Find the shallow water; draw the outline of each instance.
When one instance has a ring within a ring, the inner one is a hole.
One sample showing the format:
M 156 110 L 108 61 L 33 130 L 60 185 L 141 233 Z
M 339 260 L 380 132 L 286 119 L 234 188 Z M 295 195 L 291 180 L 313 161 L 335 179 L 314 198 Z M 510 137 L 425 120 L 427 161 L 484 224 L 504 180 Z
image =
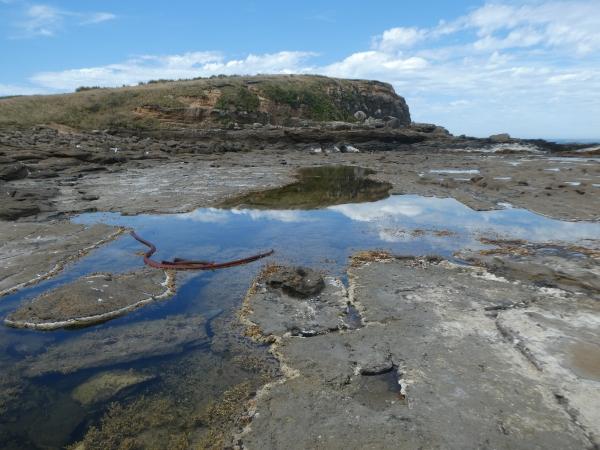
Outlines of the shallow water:
M 352 166 L 320 166 L 300 169 L 297 174 L 298 181 L 285 186 L 246 194 L 225 201 L 222 206 L 227 207 L 249 207 L 259 209 L 313 209 L 337 204 L 367 202 L 379 200 L 387 197 L 392 186 L 388 183 L 377 181 L 367 177 L 375 172 L 368 169 Z
M 185 214 L 124 216 L 113 213 L 94 213 L 77 216 L 72 221 L 84 224 L 103 223 L 130 227 L 158 247 L 156 261 L 176 257 L 219 261 L 234 259 L 272 248 L 276 252 L 265 261 L 215 272 L 178 273 L 178 292 L 173 298 L 155 303 L 108 323 L 83 329 L 46 332 L 0 328 L 0 346 L 3 350 L 0 371 L 1 400 L 0 439 L 6 448 L 57 448 L 81 438 L 89 426 L 97 423 L 109 407 L 107 401 L 83 407 L 70 396 L 73 389 L 92 376 L 111 369 L 134 369 L 156 377 L 138 388 L 121 391 L 111 399 L 121 405 L 121 416 L 137 417 L 147 411 L 168 410 L 171 415 L 157 419 L 157 442 L 183 430 L 192 432 L 200 425 L 182 419 L 195 415 L 210 400 L 218 399 L 225 390 L 246 381 L 259 385 L 264 374 L 239 359 L 250 355 L 263 361 L 268 359 L 265 349 L 240 338 L 241 329 L 234 320 L 236 311 L 251 281 L 266 262 L 305 265 L 325 270 L 343 278 L 349 255 L 363 249 L 386 249 L 398 254 L 436 254 L 452 259 L 455 251 L 465 248 L 484 248 L 478 237 L 520 239 L 536 242 L 557 241 L 577 243 L 600 238 L 600 224 L 554 220 L 520 209 L 508 208 L 491 211 L 474 211 L 454 200 L 405 195 L 367 203 L 342 204 L 321 209 L 227 209 L 203 208 Z M 82 340 L 89 333 L 104 330 L 116 332 L 141 321 L 150 325 L 156 321 L 175 316 L 191 317 L 202 315 L 208 320 L 203 329 L 208 338 L 202 344 L 184 348 L 169 354 L 96 367 L 86 367 L 69 374 L 24 375 L 33 363 L 43 360 L 47 347 Z M 24 300 L 86 274 L 102 271 L 121 272 L 140 268 L 143 264 L 139 252 L 147 249 L 127 234 L 68 266 L 58 277 L 0 299 L 0 315 L 4 317 Z M 157 408 L 161 401 L 170 404 L 169 408 Z

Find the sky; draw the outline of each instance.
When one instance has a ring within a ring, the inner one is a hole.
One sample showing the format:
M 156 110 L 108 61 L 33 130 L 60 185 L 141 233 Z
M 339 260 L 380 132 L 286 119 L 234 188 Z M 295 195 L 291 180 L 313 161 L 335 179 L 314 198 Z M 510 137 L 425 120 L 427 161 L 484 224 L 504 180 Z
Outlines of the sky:
M 80 86 L 117 86 L 155 79 L 179 79 L 217 74 L 310 73 L 349 78 L 375 79 L 388 82 L 408 101 L 413 121 L 434 123 L 447 127 L 452 133 L 482 136 L 503 132 L 522 138 L 600 139 L 600 0 L 401 1 L 305 0 L 301 2 L 265 1 L 118 1 L 114 0 L 52 1 L 0 0 L 0 96 L 71 92 Z

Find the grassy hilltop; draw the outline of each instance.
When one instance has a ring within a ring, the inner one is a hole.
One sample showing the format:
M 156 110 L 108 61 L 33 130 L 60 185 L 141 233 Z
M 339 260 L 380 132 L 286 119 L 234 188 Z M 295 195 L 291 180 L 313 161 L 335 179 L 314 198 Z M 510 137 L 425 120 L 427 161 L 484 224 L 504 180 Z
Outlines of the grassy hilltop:
M 114 128 L 147 129 L 182 127 L 211 128 L 231 127 L 235 124 L 269 123 L 275 125 L 296 125 L 303 121 L 355 121 L 354 113 L 360 110 L 373 117 L 395 116 L 406 123 L 410 123 L 410 116 L 404 99 L 396 94 L 389 84 L 374 81 L 337 79 L 310 75 L 270 75 L 266 76 L 223 76 L 182 81 L 158 81 L 123 88 L 81 88 L 75 93 L 57 95 L 12 97 L 0 99 L 0 128 L 22 128 L 45 124 L 56 124 L 83 130 Z

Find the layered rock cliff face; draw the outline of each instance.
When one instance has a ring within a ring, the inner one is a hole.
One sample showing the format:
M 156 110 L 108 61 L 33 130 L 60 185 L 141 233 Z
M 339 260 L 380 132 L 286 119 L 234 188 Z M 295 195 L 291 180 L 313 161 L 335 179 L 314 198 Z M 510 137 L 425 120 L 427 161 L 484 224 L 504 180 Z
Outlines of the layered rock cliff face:
M 234 76 L 171 82 L 152 82 L 139 86 L 114 89 L 87 89 L 71 94 L 0 99 L 0 126 L 28 126 L 44 124 L 58 124 L 81 130 L 116 128 L 150 129 L 165 128 L 236 128 L 251 125 L 303 126 L 321 122 L 341 121 L 358 123 L 383 121 L 393 123 L 394 128 L 406 126 L 411 121 L 408 107 L 404 99 L 395 93 L 391 85 L 376 81 L 339 79 L 310 75 L 274 75 L 245 77 Z

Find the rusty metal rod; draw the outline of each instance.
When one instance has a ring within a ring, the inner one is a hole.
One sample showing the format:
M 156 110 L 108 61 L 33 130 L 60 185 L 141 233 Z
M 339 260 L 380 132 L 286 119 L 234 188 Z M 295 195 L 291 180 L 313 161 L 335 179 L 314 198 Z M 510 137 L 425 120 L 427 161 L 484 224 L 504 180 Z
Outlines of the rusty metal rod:
M 142 238 L 133 231 L 129 232 L 133 238 L 150 248 L 144 255 L 144 263 L 149 266 L 154 268 L 172 270 L 212 270 L 237 266 L 249 263 L 268 256 L 274 253 L 274 250 L 254 255 L 246 258 L 220 263 L 190 260 L 175 257 L 173 261 L 166 261 L 158 262 L 151 259 L 151 257 L 157 250 L 154 244 Z

